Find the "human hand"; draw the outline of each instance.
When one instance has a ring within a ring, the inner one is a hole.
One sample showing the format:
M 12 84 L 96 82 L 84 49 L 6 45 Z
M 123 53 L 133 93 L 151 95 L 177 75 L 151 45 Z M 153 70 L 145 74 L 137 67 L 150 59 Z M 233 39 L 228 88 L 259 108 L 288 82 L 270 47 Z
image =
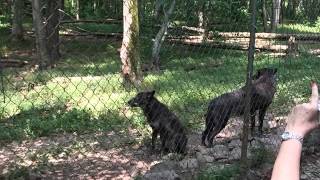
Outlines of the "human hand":
M 319 96 L 318 91 L 318 85 L 314 82 L 311 83 L 312 93 L 309 103 L 306 103 L 300 104 L 294 107 L 288 117 L 286 129 L 286 131 L 292 132 L 297 134 L 303 136 L 303 137 L 314 129 L 318 127 L 319 127 L 319 123 L 318 118 L 319 114 L 318 105 Z

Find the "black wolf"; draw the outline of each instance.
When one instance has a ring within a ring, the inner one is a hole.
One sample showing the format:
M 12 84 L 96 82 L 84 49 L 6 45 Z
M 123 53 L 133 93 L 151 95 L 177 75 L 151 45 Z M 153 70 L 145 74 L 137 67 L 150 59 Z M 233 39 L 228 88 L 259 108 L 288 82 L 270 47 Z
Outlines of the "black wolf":
M 202 135 L 202 145 L 206 145 L 205 140 L 209 141 L 208 142 L 208 146 L 212 146 L 213 138 L 226 126 L 228 121 L 230 117 L 235 116 L 240 116 L 244 114 L 245 104 L 245 86 L 239 89 L 229 93 L 226 93 L 212 100 L 209 104 L 206 116 L 206 127 Z M 250 109 L 251 117 L 251 127 L 252 133 L 254 131 L 256 111 L 259 111 L 259 133 L 262 134 L 263 120 L 267 109 L 272 102 L 274 95 L 276 91 L 276 76 L 277 68 L 262 68 L 257 71 L 253 78 L 251 93 L 251 111 Z
M 175 152 L 184 154 L 186 151 L 187 140 L 188 141 L 185 130 L 181 123 L 176 115 L 169 110 L 167 106 L 160 102 L 154 97 L 155 91 L 148 92 L 142 92 L 138 93 L 135 97 L 131 99 L 128 103 L 131 107 L 141 107 L 146 117 L 147 121 L 152 128 L 153 132 L 152 133 L 152 148 L 154 149 L 157 136 L 160 135 L 161 147 L 161 151 L 166 152 Z

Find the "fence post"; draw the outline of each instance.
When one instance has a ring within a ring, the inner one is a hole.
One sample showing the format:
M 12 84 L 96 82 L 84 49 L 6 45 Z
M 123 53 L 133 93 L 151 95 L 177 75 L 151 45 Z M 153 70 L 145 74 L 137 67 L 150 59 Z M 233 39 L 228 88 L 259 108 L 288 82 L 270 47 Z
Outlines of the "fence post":
M 243 178 L 246 174 L 246 171 L 248 167 L 247 157 L 248 139 L 248 122 L 250 121 L 251 97 L 252 76 L 253 70 L 253 66 L 255 47 L 255 43 L 256 23 L 256 0 L 250 0 L 251 16 L 251 20 L 249 28 L 250 30 L 250 38 L 248 52 L 247 77 L 246 75 L 246 88 L 245 107 L 244 118 L 242 138 L 241 157 L 240 161 L 241 165 L 241 175 Z
M 1 92 L 3 96 L 3 103 L 7 102 L 6 101 L 5 93 L 4 78 L 3 72 L 3 68 L 0 64 L 0 74 L 1 78 L 0 76 L 1 80 Z M 2 55 L 0 52 L 0 63 L 2 61 L 1 56 Z

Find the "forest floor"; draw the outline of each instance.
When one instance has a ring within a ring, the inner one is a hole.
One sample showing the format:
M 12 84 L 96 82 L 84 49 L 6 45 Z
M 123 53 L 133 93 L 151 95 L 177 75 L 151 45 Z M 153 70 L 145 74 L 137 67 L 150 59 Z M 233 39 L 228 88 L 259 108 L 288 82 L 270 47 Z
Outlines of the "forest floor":
M 239 172 L 239 163 L 241 143 L 239 136 L 240 130 L 242 126 L 241 118 L 232 118 L 228 126 L 218 135 L 212 148 L 206 148 L 200 145 L 200 132 L 194 132 L 188 135 L 189 139 L 187 155 L 183 157 L 176 154 L 159 154 L 159 150 L 151 151 L 149 146 L 150 142 L 149 137 L 145 140 L 138 142 L 139 136 L 137 132 L 131 129 L 129 134 L 125 134 L 113 131 L 102 133 L 95 133 L 78 135 L 76 134 L 59 134 L 49 137 L 37 138 L 33 140 L 27 140 L 20 142 L 12 142 L 0 148 L 0 161 L 1 177 L 8 177 L 12 179 L 23 178 L 35 179 L 39 178 L 46 179 L 135 179 L 139 178 L 150 179 L 171 179 L 178 177 L 185 179 L 229 179 L 236 176 Z M 264 129 L 264 134 L 260 137 L 250 137 L 249 154 L 250 170 L 247 176 L 250 179 L 269 179 L 271 174 L 273 162 L 281 141 L 280 137 L 283 127 L 280 122 L 283 122 L 283 117 L 274 117 L 269 114 L 267 123 L 269 127 Z M 302 179 L 319 179 L 320 151 L 320 147 L 310 146 L 304 150 L 302 161 Z

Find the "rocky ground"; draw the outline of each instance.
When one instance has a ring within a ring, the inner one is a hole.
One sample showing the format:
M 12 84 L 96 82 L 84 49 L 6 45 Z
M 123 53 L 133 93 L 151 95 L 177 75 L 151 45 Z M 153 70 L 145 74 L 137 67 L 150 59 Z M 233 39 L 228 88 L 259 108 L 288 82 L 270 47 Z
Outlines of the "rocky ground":
M 32 140 L 8 144 L 0 148 L 0 177 L 21 178 L 38 179 L 36 178 L 51 179 L 130 179 L 136 177 L 140 177 L 144 179 L 173 179 L 177 178 L 186 179 L 194 179 L 204 170 L 210 168 L 220 169 L 230 164 L 234 164 L 239 160 L 241 151 L 240 150 L 241 142 L 239 138 L 240 128 L 242 124 L 239 119 L 232 119 L 229 125 L 218 135 L 212 148 L 206 148 L 200 145 L 200 132 L 194 132 L 189 135 L 188 153 L 185 157 L 181 157 L 175 154 L 162 155 L 157 152 L 152 152 L 148 146 L 149 141 L 143 141 L 137 132 L 132 130 L 128 133 L 118 132 L 109 132 L 97 134 L 75 135 L 77 134 L 64 134 Z M 249 157 L 258 161 L 259 168 L 253 168 L 248 174 L 248 179 L 267 179 L 270 177 L 272 165 L 272 156 L 265 158 L 265 152 L 258 154 L 253 150 L 260 149 L 266 149 L 266 152 L 276 153 L 279 147 L 281 141 L 279 136 L 283 130 L 282 125 L 276 126 L 277 122 L 270 122 L 264 126 L 268 128 L 262 137 L 250 137 L 249 152 Z M 318 147 L 307 145 L 303 153 L 302 174 L 302 179 L 320 179 L 319 175 L 320 159 L 320 152 Z M 312 138 L 318 139 L 319 135 Z

